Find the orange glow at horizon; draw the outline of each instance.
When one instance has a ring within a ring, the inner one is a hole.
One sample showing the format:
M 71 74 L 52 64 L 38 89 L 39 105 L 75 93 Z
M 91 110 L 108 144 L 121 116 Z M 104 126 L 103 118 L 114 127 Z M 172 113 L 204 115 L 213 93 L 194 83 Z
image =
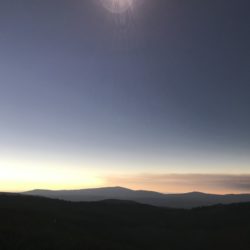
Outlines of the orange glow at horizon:
M 230 193 L 250 193 L 250 173 L 242 170 L 246 169 L 243 163 L 241 168 L 237 168 L 233 165 L 227 167 L 227 174 L 219 172 L 221 167 L 218 167 L 216 173 L 216 165 L 212 168 L 206 167 L 211 172 L 201 172 L 205 170 L 197 167 L 194 163 L 191 167 L 181 162 L 158 162 L 157 167 L 155 161 L 142 161 L 118 159 L 100 158 L 90 157 L 82 158 L 73 156 L 41 154 L 30 154 L 23 152 L 14 152 L 10 153 L 1 151 L 0 156 L 0 191 L 13 192 L 25 191 L 33 189 L 51 189 L 55 190 L 64 189 L 76 189 L 93 188 L 109 186 L 121 186 L 133 189 L 140 189 L 156 191 L 166 193 L 179 193 L 196 191 L 221 194 Z M 185 171 L 189 169 L 189 174 Z
M 35 169 L 30 167 L 14 168 L 13 167 L 3 168 L 0 166 L 1 175 L 0 176 L 0 191 L 5 192 L 18 192 L 36 189 L 50 189 L 54 190 L 67 189 L 73 189 L 96 188 L 108 186 L 121 186 L 136 190 L 148 190 L 166 193 L 181 193 L 197 191 L 201 192 L 218 194 L 239 193 L 250 193 L 250 189 L 248 183 L 250 183 L 250 174 L 237 175 L 215 174 L 134 174 L 125 174 L 117 173 L 113 175 L 109 174 L 109 175 L 79 169 L 53 168 L 42 168 L 40 167 Z

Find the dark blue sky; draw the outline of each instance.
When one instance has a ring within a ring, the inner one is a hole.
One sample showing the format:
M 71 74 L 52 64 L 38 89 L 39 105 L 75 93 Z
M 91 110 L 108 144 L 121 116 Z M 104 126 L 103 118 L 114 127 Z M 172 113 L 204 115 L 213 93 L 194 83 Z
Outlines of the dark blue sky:
M 249 13 L 250 5 L 249 0 L 202 0 L 142 0 L 127 11 L 117 14 L 110 12 L 103 7 L 100 0 L 1 0 L 0 5 L 0 133 L 1 167 L 10 166 L 14 169 L 29 164 L 35 169 L 37 162 L 58 167 L 62 163 L 70 169 L 79 169 L 103 174 L 112 171 L 126 172 L 203 173 L 250 173 L 250 17 Z

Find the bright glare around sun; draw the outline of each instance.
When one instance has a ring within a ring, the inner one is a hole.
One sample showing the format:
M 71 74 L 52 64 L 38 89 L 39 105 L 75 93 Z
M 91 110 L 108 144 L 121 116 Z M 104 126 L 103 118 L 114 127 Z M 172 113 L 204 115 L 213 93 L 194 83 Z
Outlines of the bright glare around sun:
M 103 6 L 108 10 L 113 13 L 122 13 L 127 11 L 132 8 L 135 0 L 100 0 Z

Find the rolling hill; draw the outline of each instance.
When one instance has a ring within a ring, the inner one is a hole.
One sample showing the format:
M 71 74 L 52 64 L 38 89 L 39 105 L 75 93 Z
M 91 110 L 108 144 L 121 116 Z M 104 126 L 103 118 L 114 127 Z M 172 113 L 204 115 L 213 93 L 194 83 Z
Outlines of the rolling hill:
M 231 250 L 240 249 L 245 250 L 250 249 L 250 203 L 222 205 L 186 210 L 182 209 L 169 209 L 140 204 L 130 201 L 109 200 L 98 202 L 70 202 L 39 197 L 10 194 L 0 194 L 0 250 L 59 250 L 142 250 L 197 250 Z

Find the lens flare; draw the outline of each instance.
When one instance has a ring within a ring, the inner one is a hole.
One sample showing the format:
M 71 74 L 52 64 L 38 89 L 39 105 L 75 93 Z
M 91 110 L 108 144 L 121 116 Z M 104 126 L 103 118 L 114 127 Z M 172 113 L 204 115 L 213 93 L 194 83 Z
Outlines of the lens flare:
M 123 13 L 133 8 L 134 2 L 136 0 L 100 0 L 103 6 L 108 10 L 113 13 Z

